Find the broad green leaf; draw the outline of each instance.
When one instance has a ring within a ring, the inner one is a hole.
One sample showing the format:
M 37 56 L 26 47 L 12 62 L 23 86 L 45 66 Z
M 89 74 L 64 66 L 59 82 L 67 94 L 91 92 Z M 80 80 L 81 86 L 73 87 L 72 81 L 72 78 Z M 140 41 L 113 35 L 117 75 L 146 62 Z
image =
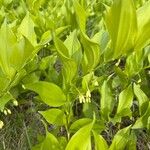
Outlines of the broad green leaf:
M 102 117 L 106 119 L 107 121 L 109 117 L 110 112 L 111 113 L 113 105 L 112 104 L 112 93 L 110 88 L 107 82 L 108 81 L 104 81 L 104 82 L 100 90 L 101 97 L 100 102 L 100 107 L 101 109 L 100 110 L 102 114 Z
M 83 119 L 79 119 L 73 123 L 71 125 L 69 129 L 69 131 L 74 133 L 75 132 L 77 131 L 82 127 L 92 122 L 92 119 L 86 118 L 81 118 Z
M 15 50 L 16 38 L 15 36 L 8 26 L 6 22 L 6 20 L 5 20 L 1 27 L 0 32 L 0 65 L 4 74 L 5 74 L 11 78 L 13 75 L 13 68 L 11 68 L 9 60 L 9 55 L 14 48 Z
M 142 116 L 138 119 L 137 120 L 135 123 L 132 128 L 135 129 L 146 128 L 148 126 L 150 113 L 150 101 L 147 105 L 147 109 L 146 109 L 144 114 L 142 115 L 144 116 Z
M 108 32 L 103 29 L 102 29 L 97 33 L 96 33 L 92 39 L 94 42 L 99 43 L 101 51 L 103 52 L 101 53 L 105 52 L 105 48 L 106 49 L 108 44 L 110 40 Z
M 13 99 L 13 96 L 9 93 L 5 93 L 4 95 L 0 97 L 0 110 L 2 110 L 3 111 L 6 104 L 12 99 Z
M 74 0 L 73 2 L 74 10 L 75 8 L 76 17 L 80 30 L 85 33 L 86 29 L 86 20 L 87 16 L 86 12 L 83 7 L 79 4 L 78 0 Z
M 113 58 L 117 58 L 121 55 L 123 55 L 132 50 L 134 46 L 135 38 L 137 30 L 137 26 L 136 11 L 133 0 L 114 0 L 114 2 L 112 6 L 108 11 L 106 17 L 106 22 L 107 28 L 109 32 L 112 42 L 112 47 L 114 51 L 113 56 Z
M 31 42 L 33 46 L 36 46 L 37 45 L 37 41 L 36 36 L 34 29 L 35 25 L 31 17 L 31 15 L 28 11 L 26 15 L 27 16 L 25 16 L 20 25 L 18 29 L 19 33 L 20 33 L 24 36 Z
M 149 25 L 150 27 L 150 21 L 143 27 L 142 33 L 139 33 L 139 35 L 136 41 L 136 45 L 135 48 L 138 52 L 139 49 L 139 51 L 143 48 L 150 43 L 150 30 Z M 150 20 L 150 18 L 148 19 Z
M 70 33 L 70 34 L 64 42 L 64 43 L 67 48 L 69 52 L 69 54 L 73 60 L 75 60 L 78 65 L 79 65 L 81 61 L 82 55 L 81 45 L 77 37 L 77 32 L 75 29 L 74 31 Z
M 57 57 L 58 56 L 51 55 L 46 57 L 45 57 L 41 59 L 39 68 L 42 70 L 46 70 L 48 67 L 53 67 L 54 63 L 55 64 Z
M 125 149 L 128 150 L 137 150 L 137 138 L 134 132 L 135 131 L 131 131 L 131 133 L 129 137 L 128 142 Z
M 92 71 L 99 63 L 100 62 L 100 58 L 101 52 L 99 44 L 94 42 L 85 34 L 81 32 L 81 42 L 83 45 L 84 50 L 83 55 L 82 67 L 83 71 L 85 74 Z
M 41 45 L 44 45 L 51 41 L 52 39 L 51 31 L 49 30 L 45 32 L 42 34 L 42 36 L 40 42 Z
M 134 76 L 140 72 L 143 66 L 143 58 L 140 58 L 140 61 L 138 58 L 136 54 L 137 53 L 132 53 L 130 56 L 129 54 L 126 60 L 125 69 L 125 73 L 129 76 L 127 77 L 131 77 L 130 78 Z
M 130 134 L 130 130 L 131 126 L 129 126 L 127 127 L 122 129 L 118 131 L 114 137 L 111 145 L 110 146 L 109 150 L 124 150 L 128 142 Z
M 82 84 L 82 89 L 85 93 L 88 89 L 89 87 L 89 85 L 94 75 L 93 71 L 92 73 L 91 71 L 90 73 L 85 75 L 84 77 L 83 75 Z
M 66 102 L 66 97 L 61 89 L 61 88 L 56 85 L 55 84 L 43 81 L 41 81 L 31 84 L 29 84 L 25 85 L 25 89 L 26 87 L 27 89 L 35 91 L 37 93 L 38 93 L 42 100 L 44 102 L 48 105 L 50 106 L 57 107 L 65 104 Z
M 131 110 L 130 109 L 132 105 L 133 101 L 133 96 L 132 85 L 129 85 L 126 89 L 121 92 L 119 96 L 119 101 L 117 110 L 117 114 L 115 114 L 121 116 L 119 117 L 127 116 L 131 116 Z M 125 115 L 124 113 L 125 111 Z
M 66 146 L 68 141 L 67 141 L 66 137 L 62 136 L 61 137 L 57 137 L 60 147 L 60 150 L 65 150 Z
M 67 145 L 66 149 L 64 150 L 77 150 L 75 149 L 80 150 L 89 150 L 89 145 L 91 142 L 91 131 L 93 126 L 93 122 L 91 123 L 87 125 L 86 125 L 78 130 L 71 138 L 68 144 Z
M 128 78 L 125 72 L 123 72 L 121 68 L 116 66 L 115 65 L 114 70 L 118 77 L 120 82 L 119 81 L 119 86 L 121 84 L 123 88 L 127 86 L 128 82 Z
M 93 132 L 95 144 L 95 150 L 108 150 L 108 147 L 107 143 L 103 137 L 94 131 Z
M 0 87 L 0 93 L 5 90 L 8 86 L 10 82 L 10 80 L 4 76 L 0 76 L 0 84 L 1 82 Z
M 31 73 L 25 76 L 22 81 L 24 85 L 25 84 L 29 84 L 34 83 L 39 81 L 39 77 L 40 78 L 38 73 L 36 72 L 32 72 L 34 73 Z
M 41 141 L 43 142 L 33 147 L 32 146 L 32 150 L 60 150 L 59 143 L 56 137 L 52 134 L 48 132 L 47 131 L 45 139 L 43 140 L 45 141 Z
M 135 49 L 140 50 L 140 49 L 145 48 L 143 47 L 150 43 L 150 27 L 149 29 L 150 23 L 150 2 L 146 2 L 144 5 L 137 10 L 137 14 L 138 28 L 138 34 L 137 36 Z
M 43 45 L 44 45 L 48 43 L 52 40 L 52 34 L 50 30 L 47 31 L 42 34 L 41 40 L 40 38 L 40 43 L 38 44 Z M 56 36 L 60 35 L 62 33 L 67 29 L 68 29 L 69 26 L 62 26 L 64 27 L 60 27 L 55 30 L 56 34 Z
M 88 118 L 92 118 L 93 116 L 93 111 L 98 118 L 99 116 L 99 109 L 97 108 L 97 104 L 93 103 L 94 102 L 89 103 L 87 102 L 83 104 L 83 106 L 82 111 L 84 116 Z M 92 101 L 92 99 L 90 100 Z M 99 127 L 100 127 L 100 126 L 99 125 Z
M 77 73 L 77 64 L 72 60 L 68 60 L 67 62 L 67 60 L 63 62 L 63 68 L 62 72 L 63 78 L 66 84 L 71 84 L 71 83 L 73 79 Z
M 40 111 L 39 113 L 45 118 L 47 122 L 51 124 L 61 126 L 59 125 L 64 125 L 64 115 L 63 111 L 62 111 L 59 109 L 51 108 L 53 109 L 51 109 L 44 111 Z
M 20 80 L 24 78 L 22 77 L 26 77 L 24 76 L 28 74 L 27 73 L 25 69 L 20 70 L 18 73 L 16 73 L 15 77 L 11 83 L 11 85 L 9 85 L 9 88 L 16 86 L 18 83 L 19 85 Z
M 58 54 L 62 61 L 69 60 L 70 58 L 69 52 L 67 48 L 62 41 L 55 36 L 54 39 L 55 46 L 57 50 Z
M 25 38 L 20 39 L 20 40 L 16 45 L 15 49 L 12 50 L 10 54 L 10 62 L 13 68 L 14 68 L 18 71 L 19 70 L 25 66 L 27 62 L 28 61 L 33 57 L 34 53 L 33 53 L 35 49 L 34 48 L 32 44 L 30 43 L 28 39 L 24 37 Z
M 139 105 L 139 106 L 140 115 L 143 115 L 147 109 L 149 101 L 148 98 L 142 90 L 141 90 L 139 85 L 134 84 L 134 93 L 137 98 Z

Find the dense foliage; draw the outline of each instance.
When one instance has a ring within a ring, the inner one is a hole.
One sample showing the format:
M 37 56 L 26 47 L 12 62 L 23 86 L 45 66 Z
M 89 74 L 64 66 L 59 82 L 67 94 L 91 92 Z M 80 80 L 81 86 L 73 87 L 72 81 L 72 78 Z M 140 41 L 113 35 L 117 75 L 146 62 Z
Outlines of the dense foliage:
M 0 0 L 0 22 L 1 24 L 0 33 L 0 104 L 1 116 L 11 114 L 11 108 L 28 102 L 25 97 L 32 99 L 33 104 L 38 107 L 34 110 L 40 117 L 40 121 L 44 127 L 44 136 L 38 138 L 38 144 L 34 145 L 30 144 L 30 149 L 35 150 L 109 150 L 136 150 L 139 133 L 143 130 L 149 136 L 150 124 L 150 61 L 150 0 L 136 0 L 59 0 Z M 2 117 L 0 123 L 1 128 L 7 124 Z

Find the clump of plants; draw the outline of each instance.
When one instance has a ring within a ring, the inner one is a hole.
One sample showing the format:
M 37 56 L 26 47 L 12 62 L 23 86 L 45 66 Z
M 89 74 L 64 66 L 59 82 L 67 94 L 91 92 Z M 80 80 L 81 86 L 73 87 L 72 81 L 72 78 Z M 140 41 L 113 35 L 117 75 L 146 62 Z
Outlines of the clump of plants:
M 103 0 L 99 1 L 85 0 L 61 0 L 57 1 L 39 0 L 30 1 L 30 0 L 15 1 L 9 0 L 0 0 L 0 21 L 1 23 L 0 34 L 0 105 L 1 115 L 0 128 L 7 126 L 8 120 L 3 116 L 9 114 L 9 118 L 16 116 L 23 124 L 20 128 L 24 128 L 28 146 L 27 149 L 38 150 L 132 150 L 150 148 L 150 103 L 149 99 L 150 95 L 150 28 L 150 1 L 132 0 Z M 36 121 L 41 129 L 40 131 L 38 127 L 34 128 Z M 142 141 L 141 136 L 145 137 L 141 146 Z M 39 134 L 31 131 L 39 131 Z

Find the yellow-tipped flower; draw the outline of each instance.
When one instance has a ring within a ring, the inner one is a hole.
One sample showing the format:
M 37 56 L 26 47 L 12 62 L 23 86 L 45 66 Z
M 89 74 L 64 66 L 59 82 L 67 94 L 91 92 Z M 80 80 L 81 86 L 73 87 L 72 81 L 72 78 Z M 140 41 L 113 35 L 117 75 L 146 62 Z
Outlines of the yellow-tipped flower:
M 91 93 L 89 89 L 88 89 L 86 93 L 86 102 L 89 102 L 90 104 L 91 100 Z
M 7 110 L 4 110 L 3 112 L 6 116 L 7 114 Z
M 86 97 L 89 98 L 91 98 L 91 93 L 89 89 L 88 89 L 86 93 Z
M 9 109 L 7 109 L 8 114 L 11 114 L 11 110 Z
M 79 96 L 79 102 L 81 103 L 85 103 L 85 99 L 83 95 L 81 93 Z
M 18 106 L 18 101 L 16 100 L 13 101 L 14 106 Z
M 87 103 L 91 103 L 91 98 L 89 97 L 87 97 L 86 100 Z

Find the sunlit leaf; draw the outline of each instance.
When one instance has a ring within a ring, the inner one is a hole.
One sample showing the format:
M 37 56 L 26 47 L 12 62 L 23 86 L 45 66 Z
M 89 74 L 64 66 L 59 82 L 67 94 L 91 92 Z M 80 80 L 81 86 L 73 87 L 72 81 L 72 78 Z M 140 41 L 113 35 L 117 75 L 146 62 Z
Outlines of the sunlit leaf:
M 64 120 L 62 119 L 64 119 L 64 115 L 63 111 L 62 111 L 59 109 L 51 108 L 53 109 L 51 109 L 44 111 L 40 111 L 40 115 L 41 113 L 42 115 L 46 120 L 48 123 L 56 125 L 63 125 L 64 124 Z
M 150 23 L 150 3 L 149 1 L 147 2 L 141 7 L 137 10 L 137 14 L 138 28 L 138 33 L 137 37 L 136 44 L 135 48 L 138 50 L 142 49 L 145 46 L 150 43 L 150 27 L 149 29 Z
M 140 115 L 143 115 L 147 109 L 149 101 L 148 98 L 142 90 L 141 90 L 139 85 L 134 84 L 134 93 L 137 98 L 139 105 L 139 106 Z
M 121 92 L 119 96 L 119 102 L 117 110 L 117 115 L 120 115 L 121 117 L 126 116 L 131 116 L 131 110 L 130 109 L 132 105 L 133 101 L 133 96 L 132 85 L 129 85 L 126 89 Z
M 114 2 L 112 6 L 108 11 L 106 17 L 106 23 L 112 42 L 113 54 L 113 58 L 116 58 L 123 54 L 125 54 L 130 51 L 134 48 L 134 44 L 137 30 L 137 28 L 136 11 L 133 0 L 114 0 Z
M 37 44 L 36 33 L 35 35 L 34 27 L 35 25 L 31 17 L 31 14 L 28 12 L 22 21 L 18 29 L 19 33 L 20 33 L 24 36 L 31 42 L 33 46 L 36 46 Z
M 78 130 L 72 137 L 67 145 L 66 149 L 64 150 L 74 150 L 76 149 L 81 150 L 85 150 L 89 149 L 89 145 L 91 142 L 91 137 L 90 139 L 91 134 L 92 126 L 93 128 L 93 123 L 89 123 L 91 124 L 86 125 Z
M 107 143 L 103 137 L 95 132 L 94 130 L 93 132 L 95 143 L 95 150 L 108 150 L 108 146 Z
M 43 140 L 45 141 L 41 141 L 43 142 L 33 147 L 32 146 L 32 150 L 60 150 L 59 143 L 56 137 L 52 134 L 48 132 L 47 131 L 45 139 Z
M 55 107 L 63 105 L 66 103 L 66 97 L 61 89 L 61 88 L 56 85 L 55 84 L 43 81 L 41 81 L 31 84 L 29 84 L 25 85 L 25 89 L 26 87 L 27 89 L 35 91 L 37 93 L 38 93 L 42 100 L 44 102 L 50 106 L 54 106 Z
M 110 88 L 107 82 L 108 81 L 104 81 L 104 82 L 101 88 L 100 93 L 101 93 L 100 106 L 101 110 L 100 110 L 102 114 L 102 117 L 106 119 L 107 121 L 109 117 L 109 113 L 110 114 L 112 110 L 112 105 L 113 107 L 112 102 L 112 93 Z
M 110 146 L 109 150 L 115 150 L 113 149 L 117 150 L 121 150 L 125 149 L 126 145 L 128 142 L 130 134 L 130 130 L 131 126 L 124 128 L 118 131 L 114 137 L 111 145 Z

